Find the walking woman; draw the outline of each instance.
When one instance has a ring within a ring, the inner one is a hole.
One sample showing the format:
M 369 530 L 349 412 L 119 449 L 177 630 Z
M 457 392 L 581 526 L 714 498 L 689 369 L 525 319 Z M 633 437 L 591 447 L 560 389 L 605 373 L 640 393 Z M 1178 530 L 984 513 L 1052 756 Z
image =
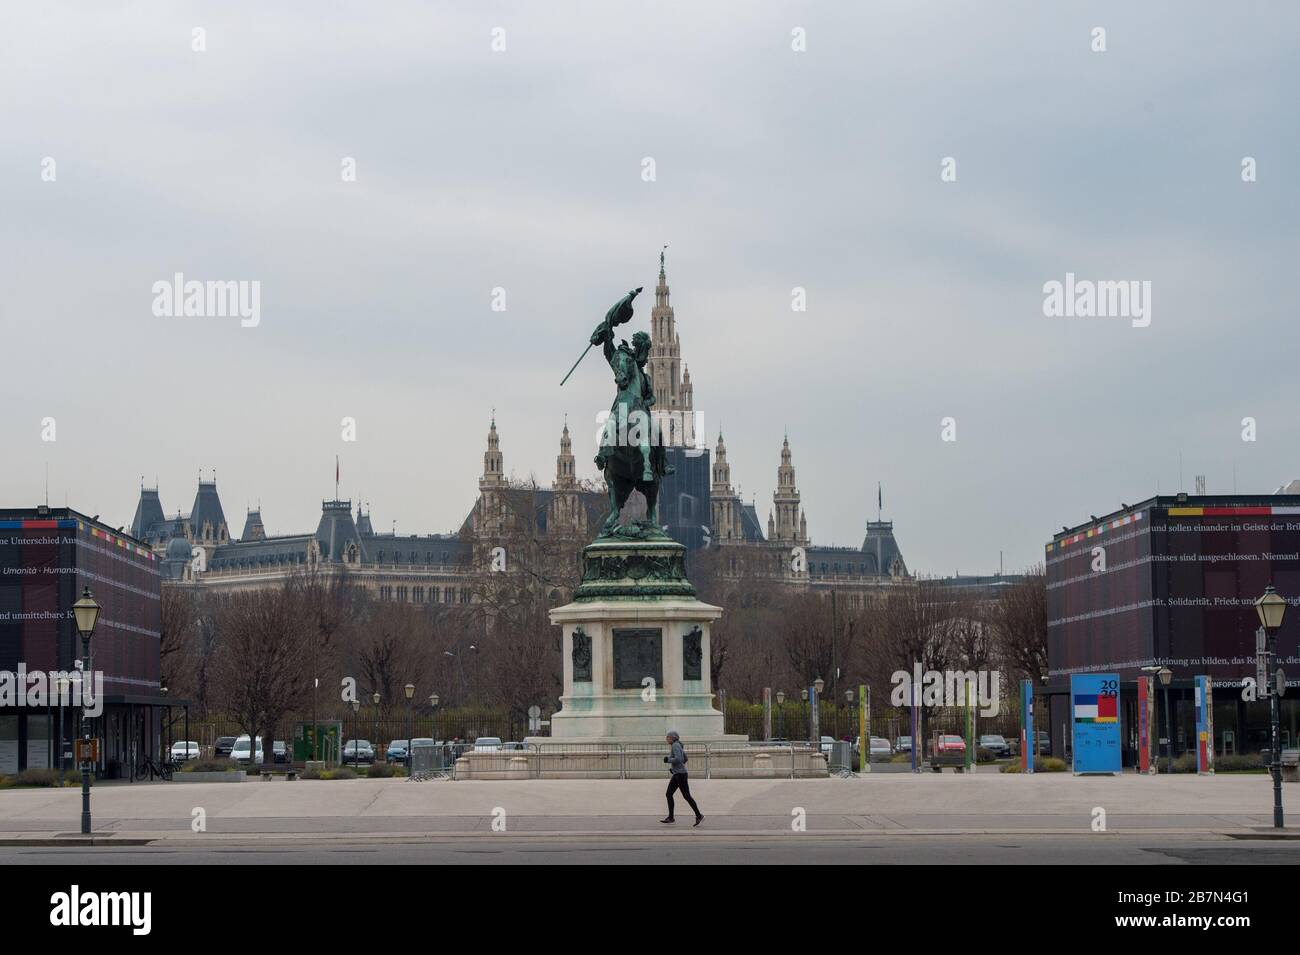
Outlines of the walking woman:
M 700 825 L 704 818 L 689 791 L 688 773 L 686 768 L 687 758 L 678 733 L 670 730 L 665 739 L 670 745 L 670 754 L 664 758 L 664 762 L 670 765 L 670 782 L 666 792 L 668 816 L 660 821 L 666 824 L 674 824 L 674 793 L 680 791 L 687 803 L 695 814 L 695 826 Z

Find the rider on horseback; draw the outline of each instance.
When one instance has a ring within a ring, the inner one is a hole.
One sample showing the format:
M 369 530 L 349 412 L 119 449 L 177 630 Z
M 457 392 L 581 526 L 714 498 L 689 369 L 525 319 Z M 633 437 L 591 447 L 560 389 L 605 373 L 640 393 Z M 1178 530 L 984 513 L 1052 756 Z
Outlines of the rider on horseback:
M 645 369 L 651 346 L 650 336 L 642 330 L 633 336 L 631 347 L 625 340 L 614 346 L 613 326 L 630 321 L 636 290 L 630 293 L 610 310 L 590 338 L 591 345 L 601 344 L 606 359 L 614 373 L 617 391 L 595 460 L 596 466 L 604 472 L 611 497 L 611 514 L 604 529 L 608 534 L 617 524 L 618 511 L 634 485 L 647 497 L 647 524 L 657 523 L 657 491 L 661 475 L 674 473 L 652 421 L 652 409 L 655 402 L 653 387 Z
M 647 333 L 640 331 L 633 336 L 631 348 L 625 340 L 614 348 L 612 329 L 605 323 L 592 336 L 603 344 L 605 356 L 613 371 L 618 389 L 595 462 L 602 471 L 620 447 L 636 448 L 639 452 L 642 482 L 652 482 L 656 476 L 674 472 L 667 464 L 661 443 L 655 439 L 652 412 L 655 399 L 652 384 L 644 368 L 649 356 L 650 339 Z

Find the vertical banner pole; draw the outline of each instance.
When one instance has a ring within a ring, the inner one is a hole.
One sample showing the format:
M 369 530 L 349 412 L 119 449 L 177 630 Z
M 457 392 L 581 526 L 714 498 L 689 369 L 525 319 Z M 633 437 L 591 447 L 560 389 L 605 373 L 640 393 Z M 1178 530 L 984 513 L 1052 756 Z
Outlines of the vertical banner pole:
M 1034 749 L 1036 742 L 1036 735 L 1034 731 L 1033 710 L 1033 680 L 1023 679 L 1021 686 L 1021 714 L 1020 747 L 1021 769 L 1023 773 L 1030 774 L 1034 773 Z
M 1197 773 L 1203 775 L 1213 775 L 1212 687 L 1209 675 L 1195 676 L 1195 706 L 1197 741 Z
M 919 711 L 921 696 L 921 687 L 920 683 L 913 681 L 912 686 L 912 703 L 910 717 L 910 725 L 912 744 L 911 754 L 912 758 L 912 773 L 920 773 L 920 765 L 919 761 L 920 749 L 924 744 L 919 738 Z
M 1151 770 L 1151 754 L 1150 747 L 1152 726 L 1151 721 L 1150 706 L 1152 695 L 1152 682 L 1150 677 L 1142 676 L 1137 679 L 1138 703 L 1137 763 L 1139 774 L 1149 774 Z
M 964 681 L 965 689 L 965 701 L 964 728 L 966 732 L 965 763 L 964 769 L 968 772 L 972 771 L 975 764 L 974 741 L 974 711 L 972 707 L 972 687 L 970 681 Z
M 772 737 L 772 692 L 770 687 L 763 687 L 763 737 L 765 741 L 770 741 Z
M 869 687 L 863 685 L 859 685 L 859 747 L 860 772 L 870 772 L 870 717 L 869 713 L 870 703 Z
M 812 744 L 814 748 L 814 753 L 820 752 L 819 700 L 815 686 L 809 686 L 810 720 L 809 730 Z

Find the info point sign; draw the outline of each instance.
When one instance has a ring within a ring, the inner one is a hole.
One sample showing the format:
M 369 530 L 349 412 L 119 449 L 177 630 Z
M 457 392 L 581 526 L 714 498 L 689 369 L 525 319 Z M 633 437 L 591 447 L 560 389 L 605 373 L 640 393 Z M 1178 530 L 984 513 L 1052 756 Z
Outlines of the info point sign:
M 1092 773 L 1119 773 L 1122 767 L 1120 718 L 1119 720 L 1119 679 L 1117 674 L 1091 674 L 1071 676 L 1070 692 L 1072 719 L 1072 732 L 1073 772 L 1077 774 Z

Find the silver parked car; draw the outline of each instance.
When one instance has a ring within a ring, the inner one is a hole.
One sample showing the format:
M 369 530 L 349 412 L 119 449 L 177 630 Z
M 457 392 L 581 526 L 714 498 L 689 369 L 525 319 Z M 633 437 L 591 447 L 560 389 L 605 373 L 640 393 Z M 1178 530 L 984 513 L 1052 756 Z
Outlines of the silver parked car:
M 987 750 L 996 758 L 1004 758 L 1011 755 L 1011 747 L 1003 736 L 995 734 L 981 735 L 978 740 L 978 748 Z

